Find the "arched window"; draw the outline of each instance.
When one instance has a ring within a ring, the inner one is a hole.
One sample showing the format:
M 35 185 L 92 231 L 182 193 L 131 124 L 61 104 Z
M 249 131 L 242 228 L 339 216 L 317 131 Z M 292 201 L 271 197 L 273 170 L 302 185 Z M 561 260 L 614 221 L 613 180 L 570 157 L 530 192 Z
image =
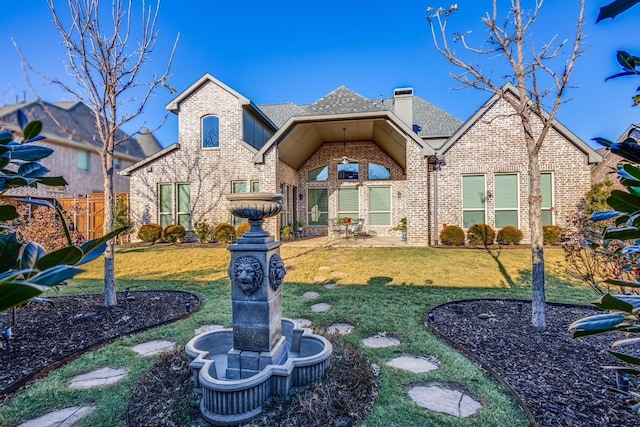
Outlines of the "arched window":
M 328 179 L 328 174 L 329 170 L 327 165 L 325 165 L 308 171 L 308 181 L 317 181 L 315 182 L 323 181 L 327 181 Z
M 369 163 L 368 174 L 368 180 L 391 180 L 391 170 L 388 168 L 382 165 L 374 163 Z
M 201 135 L 202 137 L 202 148 L 219 148 L 219 118 L 213 115 L 202 117 Z

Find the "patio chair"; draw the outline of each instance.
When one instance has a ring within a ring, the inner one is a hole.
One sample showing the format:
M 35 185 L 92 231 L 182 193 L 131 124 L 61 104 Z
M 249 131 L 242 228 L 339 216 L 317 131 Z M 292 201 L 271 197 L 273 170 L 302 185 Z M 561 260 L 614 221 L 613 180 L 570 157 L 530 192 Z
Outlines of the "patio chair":
M 347 229 L 347 237 L 352 236 L 356 239 L 359 237 L 364 237 L 366 233 L 363 231 L 364 219 L 359 219 L 357 222 Z

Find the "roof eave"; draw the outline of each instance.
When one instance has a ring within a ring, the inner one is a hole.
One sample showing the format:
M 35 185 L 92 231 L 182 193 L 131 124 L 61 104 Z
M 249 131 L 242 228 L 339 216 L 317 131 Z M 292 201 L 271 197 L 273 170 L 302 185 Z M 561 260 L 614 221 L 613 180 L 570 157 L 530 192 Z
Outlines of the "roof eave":
M 212 82 L 238 98 L 243 105 L 247 105 L 251 104 L 250 100 L 208 73 L 205 73 L 204 75 L 182 92 L 175 98 L 167 104 L 165 108 L 169 111 L 178 114 L 179 110 L 179 105 L 185 98 L 189 96 L 205 83 Z
M 132 165 L 117 172 L 122 176 L 131 176 L 131 173 L 138 169 L 139 169 L 175 150 L 180 149 L 180 143 L 176 143 L 169 146 L 164 149 L 159 151 L 148 157 L 147 157 Z

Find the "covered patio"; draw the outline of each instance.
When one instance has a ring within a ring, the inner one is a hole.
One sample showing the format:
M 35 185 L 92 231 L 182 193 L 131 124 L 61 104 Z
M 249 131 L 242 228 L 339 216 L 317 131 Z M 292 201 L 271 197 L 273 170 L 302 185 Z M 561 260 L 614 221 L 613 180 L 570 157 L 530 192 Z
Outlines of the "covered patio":
M 336 247 L 407 247 L 406 243 L 402 241 L 400 235 L 394 236 L 373 236 L 353 238 L 352 236 L 348 237 L 324 236 L 308 237 L 283 241 L 284 246 L 312 247 L 327 246 Z

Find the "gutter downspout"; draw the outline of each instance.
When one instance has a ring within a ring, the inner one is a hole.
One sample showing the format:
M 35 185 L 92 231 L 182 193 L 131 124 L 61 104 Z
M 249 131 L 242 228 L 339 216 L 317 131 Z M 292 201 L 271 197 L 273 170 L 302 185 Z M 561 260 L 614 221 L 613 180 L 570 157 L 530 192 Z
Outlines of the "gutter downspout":
M 438 223 L 439 225 L 438 218 L 438 171 L 440 170 L 441 164 L 444 164 L 444 161 L 442 161 L 436 156 L 435 160 L 434 171 L 434 230 L 435 234 L 434 241 L 436 246 L 440 245 L 439 244 L 439 228 Z

